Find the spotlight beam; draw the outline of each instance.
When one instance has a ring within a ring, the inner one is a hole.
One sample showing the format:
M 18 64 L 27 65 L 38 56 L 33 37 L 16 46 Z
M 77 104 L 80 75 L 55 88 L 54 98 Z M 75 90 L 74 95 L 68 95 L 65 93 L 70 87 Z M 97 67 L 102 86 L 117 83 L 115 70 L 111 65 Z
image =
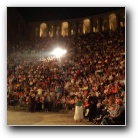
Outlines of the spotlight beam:
M 55 48 L 52 52 L 51 54 L 57 57 L 58 58 L 64 55 L 64 53 L 65 55 L 67 51 L 63 49 L 59 48 Z

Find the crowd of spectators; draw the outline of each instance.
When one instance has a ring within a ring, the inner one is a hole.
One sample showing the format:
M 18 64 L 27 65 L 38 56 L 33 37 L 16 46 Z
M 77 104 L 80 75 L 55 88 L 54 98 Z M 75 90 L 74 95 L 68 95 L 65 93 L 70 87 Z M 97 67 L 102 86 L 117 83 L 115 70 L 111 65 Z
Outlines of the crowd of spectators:
M 108 124 L 109 120 L 115 121 L 111 117 L 118 117 L 117 113 L 120 106 L 125 108 L 126 103 L 125 88 L 125 34 L 124 29 L 118 29 L 114 32 L 112 31 L 108 31 L 96 33 L 91 33 L 84 35 L 72 36 L 68 37 L 36 38 L 35 40 L 31 40 L 21 41 L 17 44 L 12 47 L 12 52 L 8 54 L 7 65 L 7 99 L 8 105 L 16 104 L 16 102 L 20 104 L 20 106 L 28 106 L 31 112 L 39 112 L 43 111 L 47 112 L 51 111 L 55 109 L 62 110 L 60 109 L 70 110 L 74 109 L 77 96 L 82 98 L 84 109 L 84 117 L 88 118 L 89 121 L 99 121 L 104 124 Z M 49 54 L 52 49 L 57 45 L 62 48 L 67 49 L 67 54 L 60 58 L 57 58 Z

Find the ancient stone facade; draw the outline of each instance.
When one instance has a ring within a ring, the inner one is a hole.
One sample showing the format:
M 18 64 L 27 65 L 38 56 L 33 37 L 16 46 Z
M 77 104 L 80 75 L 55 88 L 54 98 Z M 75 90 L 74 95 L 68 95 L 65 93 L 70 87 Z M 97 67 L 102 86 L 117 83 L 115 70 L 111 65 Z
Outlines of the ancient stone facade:
M 31 38 L 38 37 L 48 37 L 59 36 L 63 36 L 63 37 L 72 35 L 85 34 L 93 32 L 100 32 L 108 30 L 116 31 L 115 30 L 120 27 L 125 27 L 125 10 L 117 10 L 119 11 L 110 12 L 102 14 L 91 16 L 86 17 L 82 18 L 69 19 L 65 20 L 48 21 L 38 22 L 33 22 L 29 23 L 29 27 L 31 32 Z

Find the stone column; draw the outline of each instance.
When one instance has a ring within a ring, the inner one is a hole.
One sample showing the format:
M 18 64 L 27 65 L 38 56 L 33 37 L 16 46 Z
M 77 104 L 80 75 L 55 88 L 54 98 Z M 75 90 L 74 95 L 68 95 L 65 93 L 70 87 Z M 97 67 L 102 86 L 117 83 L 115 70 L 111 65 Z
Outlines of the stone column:
M 99 16 L 98 21 L 98 32 L 101 32 L 102 30 L 102 20 Z
M 83 34 L 83 20 L 81 23 L 81 34 Z
M 116 13 L 116 18 L 117 24 L 117 28 L 120 28 L 120 20 L 119 13 Z
M 47 23 L 46 35 L 46 37 L 49 37 L 49 25 Z
M 79 26 L 78 26 L 80 30 L 80 34 L 83 34 L 83 22 L 81 20 L 79 23 Z
M 107 23 L 107 27 L 108 25 L 107 30 L 111 29 L 109 27 L 109 15 L 107 13 L 106 17 Z
M 59 27 L 60 25 L 60 31 L 58 32 L 60 32 L 59 36 L 62 36 L 62 31 L 61 33 L 62 27 L 62 23 L 60 23 Z
M 71 24 L 72 23 L 68 22 L 68 36 L 72 35 L 71 34 Z
M 57 36 L 56 35 L 56 26 L 57 25 L 53 24 L 53 37 Z
M 96 18 L 93 18 L 92 21 L 92 32 L 94 32 L 93 28 L 95 27 L 95 31 L 97 26 L 97 24 L 96 26 L 97 22 Z
M 76 24 L 76 28 L 75 35 L 78 35 L 78 27 L 79 23 L 77 21 Z
M 90 19 L 90 33 L 93 33 L 93 19 Z

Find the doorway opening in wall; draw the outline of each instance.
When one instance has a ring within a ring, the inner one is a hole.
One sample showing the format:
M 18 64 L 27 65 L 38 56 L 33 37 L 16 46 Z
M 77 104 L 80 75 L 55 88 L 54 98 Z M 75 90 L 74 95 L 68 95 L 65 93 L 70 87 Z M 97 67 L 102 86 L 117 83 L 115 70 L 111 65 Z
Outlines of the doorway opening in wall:
M 90 32 L 90 20 L 88 19 L 84 19 L 83 22 L 83 34 L 86 34 Z
M 41 23 L 40 26 L 40 37 L 43 37 L 41 38 L 46 37 L 46 31 L 47 27 L 46 23 Z
M 62 27 L 61 34 L 63 37 L 68 36 L 68 22 L 62 22 Z
M 110 30 L 115 31 L 117 27 L 117 19 L 115 13 L 113 13 L 109 15 L 109 26 Z

